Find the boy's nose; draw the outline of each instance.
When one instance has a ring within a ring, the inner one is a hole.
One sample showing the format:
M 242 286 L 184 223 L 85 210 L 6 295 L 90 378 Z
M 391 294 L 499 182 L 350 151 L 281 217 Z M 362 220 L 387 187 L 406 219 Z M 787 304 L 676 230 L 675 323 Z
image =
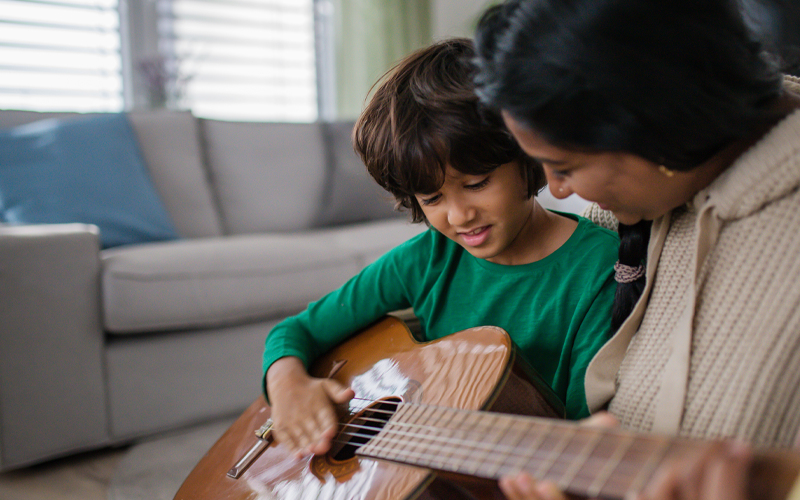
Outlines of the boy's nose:
M 468 205 L 461 203 L 451 203 L 448 209 L 448 221 L 451 226 L 460 227 L 470 222 L 475 217 L 475 209 Z

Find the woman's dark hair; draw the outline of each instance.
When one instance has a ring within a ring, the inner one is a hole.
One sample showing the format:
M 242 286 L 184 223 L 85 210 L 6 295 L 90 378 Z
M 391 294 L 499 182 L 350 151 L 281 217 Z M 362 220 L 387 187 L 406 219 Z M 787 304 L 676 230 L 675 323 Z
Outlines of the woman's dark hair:
M 651 227 L 651 222 L 643 220 L 633 225 L 619 224 L 618 229 L 620 237 L 620 245 L 618 255 L 618 263 L 636 268 L 645 262 Z M 612 330 L 616 331 L 627 318 L 642 294 L 645 286 L 645 277 L 644 276 L 632 282 L 624 283 L 617 283 L 614 304 L 612 312 Z
M 456 38 L 441 41 L 407 56 L 380 79 L 374 93 L 356 123 L 353 133 L 354 148 L 375 180 L 395 197 L 398 207 L 409 208 L 413 222 L 427 221 L 414 195 L 434 193 L 443 185 L 447 164 L 464 174 L 479 175 L 491 172 L 501 165 L 516 161 L 527 184 L 529 197 L 537 194 L 547 183 L 540 164 L 526 156 L 507 129 L 498 113 L 482 106 L 475 93 L 473 78 L 475 72 L 473 43 L 468 39 Z
M 781 67 L 796 62 L 797 52 L 783 49 L 797 46 L 798 9 L 796 0 L 580 0 L 508 0 L 487 10 L 479 22 L 476 35 L 476 91 L 486 105 L 504 111 L 555 146 L 581 151 L 625 151 L 674 170 L 690 170 L 702 164 L 726 146 L 773 122 L 779 115 L 770 106 L 782 92 Z M 620 225 L 620 261 L 636 267 L 645 259 L 650 224 L 646 222 L 630 227 Z M 625 319 L 640 296 L 644 278 L 637 284 L 619 286 L 613 320 L 617 327 Z M 790 22 L 780 15 L 777 7 L 792 15 Z M 770 32 L 780 22 L 787 30 Z

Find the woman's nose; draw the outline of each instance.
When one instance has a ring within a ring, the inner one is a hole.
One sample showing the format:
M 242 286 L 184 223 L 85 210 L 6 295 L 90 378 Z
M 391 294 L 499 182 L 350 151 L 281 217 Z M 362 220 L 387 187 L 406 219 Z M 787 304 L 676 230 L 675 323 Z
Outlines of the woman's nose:
M 563 199 L 573 194 L 573 192 L 569 185 L 569 182 L 565 179 L 561 178 L 548 174 L 546 174 L 548 182 L 548 186 L 553 196 L 558 199 Z

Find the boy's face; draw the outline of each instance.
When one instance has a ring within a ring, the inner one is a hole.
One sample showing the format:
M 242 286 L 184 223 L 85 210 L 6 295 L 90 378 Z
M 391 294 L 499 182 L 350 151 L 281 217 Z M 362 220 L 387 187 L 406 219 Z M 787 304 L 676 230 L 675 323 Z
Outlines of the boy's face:
M 429 223 L 438 231 L 460 245 L 473 256 L 498 264 L 516 265 L 530 262 L 530 243 L 535 237 L 532 224 L 534 199 L 527 197 L 527 184 L 522 178 L 518 164 L 514 162 L 500 166 L 489 174 L 479 175 L 464 174 L 447 165 L 444 183 L 437 192 L 428 194 L 417 194 L 416 198 Z

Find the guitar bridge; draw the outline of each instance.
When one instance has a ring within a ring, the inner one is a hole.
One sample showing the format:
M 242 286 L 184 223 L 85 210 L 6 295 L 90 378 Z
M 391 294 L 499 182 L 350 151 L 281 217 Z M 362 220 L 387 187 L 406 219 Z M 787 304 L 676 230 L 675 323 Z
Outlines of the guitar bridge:
M 258 440 L 227 473 L 227 476 L 237 480 L 273 441 L 272 430 L 274 424 L 270 417 L 255 433 Z

